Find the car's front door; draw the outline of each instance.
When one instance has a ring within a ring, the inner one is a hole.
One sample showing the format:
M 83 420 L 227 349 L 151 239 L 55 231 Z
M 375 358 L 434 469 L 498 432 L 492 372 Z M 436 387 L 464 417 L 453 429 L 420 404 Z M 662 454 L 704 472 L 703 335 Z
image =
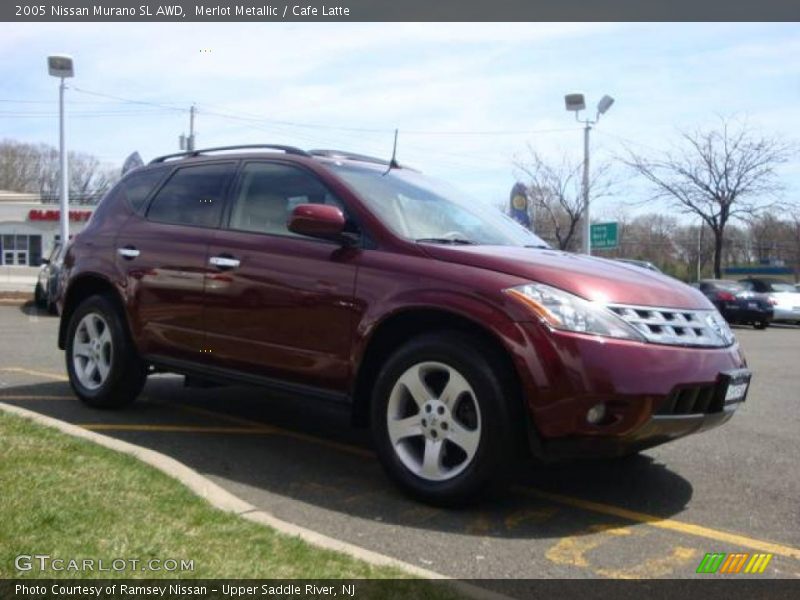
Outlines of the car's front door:
M 210 271 L 206 277 L 205 293 L 207 342 L 215 363 L 231 369 L 269 378 L 344 391 L 348 375 L 350 347 L 354 323 L 353 304 L 356 270 L 353 260 L 360 250 L 353 248 L 344 248 L 332 242 L 298 236 L 287 229 L 287 222 L 292 209 L 301 203 L 330 203 L 345 208 L 314 174 L 300 167 L 279 162 L 253 161 L 242 165 L 230 198 L 227 225 L 214 234 L 208 252 Z
M 225 194 L 236 170 L 236 162 L 224 162 L 182 167 L 175 170 L 155 194 L 144 214 L 145 207 L 127 221 L 117 237 L 117 263 L 126 276 L 126 288 L 131 327 L 143 354 L 192 361 L 208 359 L 204 344 L 203 309 L 203 290 L 207 259 L 208 244 L 214 231 L 221 223 Z

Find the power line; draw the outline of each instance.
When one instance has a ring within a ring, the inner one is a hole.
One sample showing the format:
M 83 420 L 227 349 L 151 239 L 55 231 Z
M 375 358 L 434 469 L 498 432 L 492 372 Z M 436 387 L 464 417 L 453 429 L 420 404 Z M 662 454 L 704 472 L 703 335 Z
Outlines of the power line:
M 154 106 L 169 110 L 184 112 L 188 112 L 189 108 L 177 107 L 162 103 L 148 101 L 136 100 L 126 98 L 109 94 L 87 90 L 77 87 L 71 85 L 70 89 L 76 92 L 94 96 L 107 98 L 127 103 Z

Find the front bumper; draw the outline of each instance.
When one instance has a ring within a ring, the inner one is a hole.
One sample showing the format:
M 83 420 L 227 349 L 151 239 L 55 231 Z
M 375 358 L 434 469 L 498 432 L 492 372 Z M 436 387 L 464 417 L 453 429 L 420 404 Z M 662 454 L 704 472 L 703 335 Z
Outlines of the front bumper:
M 773 310 L 773 316 L 772 320 L 777 322 L 778 321 L 800 322 L 800 308 L 775 306 Z
M 531 447 L 538 458 L 547 460 L 571 457 L 615 456 L 633 452 L 723 424 L 731 417 L 737 404 L 726 404 L 719 398 L 727 384 L 726 373 L 740 373 L 747 365 L 737 343 L 727 348 L 696 348 L 643 343 L 552 331 L 537 323 L 522 324 L 529 342 L 524 357 L 529 378 L 524 388 L 531 421 Z M 587 410 L 600 403 L 605 405 L 607 417 L 595 425 L 587 421 Z
M 639 428 L 624 436 L 570 436 L 546 441 L 543 445 L 541 458 L 551 461 L 565 460 L 577 458 L 608 458 L 624 456 L 671 441 L 695 433 L 708 430 L 723 424 L 731 418 L 737 408 L 733 407 L 717 413 L 670 416 L 654 415 Z

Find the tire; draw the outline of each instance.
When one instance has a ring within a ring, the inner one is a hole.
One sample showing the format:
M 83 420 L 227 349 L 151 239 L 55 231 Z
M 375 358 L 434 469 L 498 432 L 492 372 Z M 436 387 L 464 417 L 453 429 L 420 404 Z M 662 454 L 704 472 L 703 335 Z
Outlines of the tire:
M 458 332 L 442 332 L 420 336 L 402 346 L 383 366 L 376 380 L 370 405 L 372 434 L 379 459 L 390 478 L 405 492 L 417 499 L 434 505 L 455 506 L 475 501 L 486 490 L 502 488 L 514 462 L 516 435 L 509 416 L 513 411 L 511 403 L 517 400 L 514 391 L 502 383 L 511 379 L 500 361 L 492 354 L 480 349 L 486 345 L 478 338 Z M 443 394 L 448 388 L 457 394 Z M 418 385 L 416 394 L 411 393 L 412 387 Z M 390 428 L 389 421 L 397 424 Z
M 36 306 L 43 309 L 46 308 L 46 301 L 44 297 L 44 292 L 42 287 L 40 283 L 37 283 L 35 287 L 34 296 L 34 301 Z
M 764 320 L 757 322 L 754 324 L 755 329 L 762 330 L 766 329 L 768 327 L 769 323 L 768 321 L 762 321 Z
M 86 299 L 76 308 L 69 321 L 66 340 L 66 363 L 70 384 L 76 395 L 86 404 L 94 408 L 109 409 L 121 408 L 132 403 L 140 393 L 146 379 L 146 366 L 138 356 L 128 333 L 124 318 L 113 302 L 107 296 L 95 295 Z M 93 361 L 96 367 L 87 369 Z

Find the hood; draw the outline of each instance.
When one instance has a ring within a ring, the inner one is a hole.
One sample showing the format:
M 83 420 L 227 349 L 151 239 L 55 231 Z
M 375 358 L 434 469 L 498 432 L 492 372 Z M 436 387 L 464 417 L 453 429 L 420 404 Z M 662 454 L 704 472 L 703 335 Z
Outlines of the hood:
M 689 309 L 709 309 L 714 307 L 701 292 L 669 276 L 637 266 L 606 259 L 553 250 L 503 246 L 452 246 L 423 244 L 424 252 L 439 260 L 501 272 L 532 281 L 553 286 L 593 301 L 634 305 Z

